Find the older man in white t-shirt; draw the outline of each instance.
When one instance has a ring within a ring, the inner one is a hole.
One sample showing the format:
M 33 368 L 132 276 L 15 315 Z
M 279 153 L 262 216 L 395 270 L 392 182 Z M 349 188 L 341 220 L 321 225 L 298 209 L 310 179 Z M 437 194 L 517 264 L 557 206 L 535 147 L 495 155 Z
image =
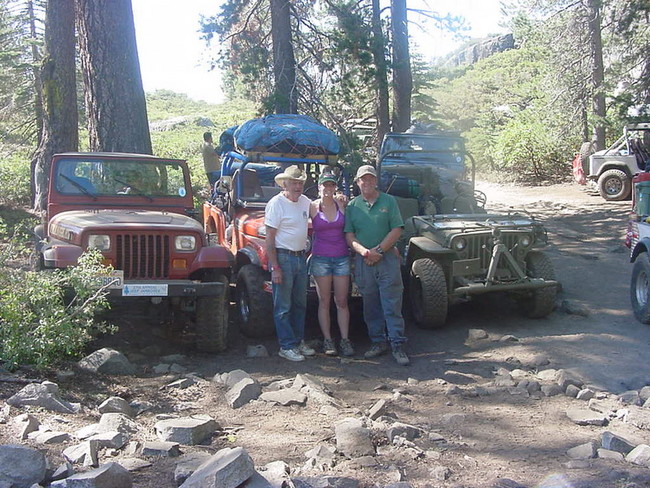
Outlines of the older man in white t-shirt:
M 307 175 L 297 166 L 290 166 L 275 178 L 275 182 L 284 189 L 267 203 L 265 216 L 267 257 L 272 276 L 274 319 L 280 348 L 279 356 L 291 361 L 303 361 L 306 356 L 314 355 L 315 351 L 304 344 L 304 335 L 308 279 L 305 250 L 307 241 L 310 200 L 302 193 Z

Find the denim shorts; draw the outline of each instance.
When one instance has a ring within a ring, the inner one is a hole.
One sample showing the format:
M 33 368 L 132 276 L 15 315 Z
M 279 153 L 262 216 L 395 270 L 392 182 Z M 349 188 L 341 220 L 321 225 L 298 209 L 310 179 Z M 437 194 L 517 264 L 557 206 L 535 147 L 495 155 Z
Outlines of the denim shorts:
M 310 263 L 310 274 L 315 277 L 330 276 L 330 275 L 337 276 L 341 276 L 350 275 L 350 259 L 348 255 L 339 257 L 311 256 Z

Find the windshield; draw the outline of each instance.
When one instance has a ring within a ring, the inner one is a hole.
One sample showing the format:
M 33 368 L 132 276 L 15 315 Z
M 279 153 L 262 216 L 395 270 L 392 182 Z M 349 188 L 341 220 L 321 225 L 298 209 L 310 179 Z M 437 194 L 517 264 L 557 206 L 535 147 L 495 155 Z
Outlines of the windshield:
M 57 191 L 63 194 L 75 195 L 84 194 L 95 197 L 99 196 L 142 195 L 148 197 L 154 196 L 161 197 L 183 197 L 187 195 L 186 181 L 182 165 L 173 161 L 152 160 L 110 159 L 105 160 L 92 158 L 84 159 L 75 158 L 59 160 L 54 175 L 54 185 Z

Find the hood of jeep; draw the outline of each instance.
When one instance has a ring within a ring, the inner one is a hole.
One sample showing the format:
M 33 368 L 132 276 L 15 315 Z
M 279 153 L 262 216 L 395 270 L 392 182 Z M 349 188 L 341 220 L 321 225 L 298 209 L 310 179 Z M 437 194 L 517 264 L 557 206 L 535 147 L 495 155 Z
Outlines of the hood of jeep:
M 75 235 L 79 235 L 86 230 L 93 229 L 94 231 L 103 230 L 107 232 L 119 230 L 137 231 L 140 227 L 144 231 L 166 231 L 175 230 L 183 232 L 193 231 L 202 233 L 202 227 L 200 223 L 188 216 L 173 213 L 138 210 L 107 210 L 103 209 L 98 211 L 72 211 L 59 213 L 49 221 L 49 233 L 52 237 L 65 240 L 73 240 Z

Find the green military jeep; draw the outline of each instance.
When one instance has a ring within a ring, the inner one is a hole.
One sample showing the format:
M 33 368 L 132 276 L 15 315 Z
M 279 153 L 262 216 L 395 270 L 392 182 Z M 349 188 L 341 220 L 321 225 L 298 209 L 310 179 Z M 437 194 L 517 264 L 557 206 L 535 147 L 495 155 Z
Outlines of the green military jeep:
M 506 291 L 514 298 L 525 315 L 534 318 L 547 316 L 554 310 L 558 285 L 552 263 L 542 249 L 547 243 L 547 233 L 543 225 L 525 212 L 489 213 L 485 210 L 485 194 L 474 190 L 473 171 L 468 179 L 465 160 L 473 161 L 465 149 L 463 140 L 458 133 L 436 132 L 431 134 L 409 133 L 388 133 L 381 146 L 378 166 L 381 189 L 396 197 L 405 223 L 405 230 L 398 246 L 403 258 L 404 274 L 408 276 L 406 289 L 415 321 L 422 328 L 438 328 L 446 323 L 449 305 L 465 301 L 475 295 Z

